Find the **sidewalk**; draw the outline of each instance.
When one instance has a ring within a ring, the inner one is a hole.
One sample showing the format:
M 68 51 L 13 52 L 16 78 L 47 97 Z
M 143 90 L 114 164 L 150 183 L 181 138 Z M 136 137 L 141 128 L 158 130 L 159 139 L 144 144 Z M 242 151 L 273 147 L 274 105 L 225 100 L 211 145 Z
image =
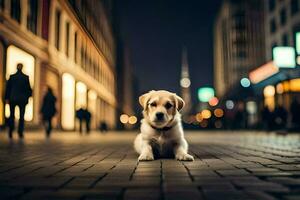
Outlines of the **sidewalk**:
M 137 162 L 137 156 L 133 150 L 132 143 L 136 133 L 108 133 L 104 135 L 97 133 L 81 136 L 76 133 L 56 132 L 50 140 L 45 139 L 44 134 L 26 133 L 24 142 L 18 141 L 17 136 L 13 142 L 9 142 L 1 131 L 0 140 L 0 195 L 2 199 L 117 199 L 202 199 L 215 200 L 233 199 L 252 200 L 267 199 L 300 199 L 300 139 L 298 135 L 279 136 L 262 133 L 244 133 L 221 132 L 200 133 L 196 132 L 188 133 L 187 137 L 190 142 L 190 151 L 197 159 L 193 162 L 181 162 L 171 159 L 157 160 L 149 162 Z

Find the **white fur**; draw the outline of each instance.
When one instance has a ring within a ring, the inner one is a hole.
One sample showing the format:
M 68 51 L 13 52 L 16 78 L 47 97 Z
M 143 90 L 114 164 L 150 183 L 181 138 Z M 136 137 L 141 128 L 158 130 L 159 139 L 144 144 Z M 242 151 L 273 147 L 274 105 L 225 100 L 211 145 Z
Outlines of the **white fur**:
M 136 136 L 134 143 L 134 147 L 137 153 L 140 155 L 138 159 L 139 161 L 143 161 L 154 160 L 154 156 L 153 151 L 154 149 L 159 152 L 160 157 L 170 156 L 168 152 L 172 152 L 175 156 L 176 159 L 184 161 L 193 161 L 194 159 L 192 155 L 188 154 L 188 144 L 184 137 L 184 134 L 181 122 L 181 117 L 180 113 L 176 111 L 173 121 L 169 125 L 172 129 L 165 131 L 159 131 L 151 127 L 146 119 L 142 119 L 141 124 L 141 133 Z

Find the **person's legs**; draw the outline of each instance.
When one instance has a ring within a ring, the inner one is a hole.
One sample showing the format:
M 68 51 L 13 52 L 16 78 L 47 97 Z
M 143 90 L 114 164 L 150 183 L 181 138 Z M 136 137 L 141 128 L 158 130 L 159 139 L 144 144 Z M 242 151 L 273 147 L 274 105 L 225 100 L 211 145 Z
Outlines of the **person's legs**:
M 50 117 L 47 119 L 47 130 L 46 130 L 48 138 L 50 136 L 52 129 L 52 122 L 51 124 L 52 120 Z
M 82 126 L 83 120 L 81 119 L 79 119 L 79 132 L 82 133 Z
M 10 110 L 10 116 L 8 122 L 9 130 L 8 132 L 9 138 L 12 138 L 12 135 L 14 128 L 15 112 L 15 109 L 16 105 L 12 103 L 9 104 Z
M 90 131 L 90 120 L 86 120 L 86 132 L 89 133 Z
M 21 104 L 19 105 L 18 105 L 20 113 L 20 117 L 19 121 L 18 132 L 20 138 L 23 138 L 24 126 L 24 121 L 25 109 L 26 105 Z

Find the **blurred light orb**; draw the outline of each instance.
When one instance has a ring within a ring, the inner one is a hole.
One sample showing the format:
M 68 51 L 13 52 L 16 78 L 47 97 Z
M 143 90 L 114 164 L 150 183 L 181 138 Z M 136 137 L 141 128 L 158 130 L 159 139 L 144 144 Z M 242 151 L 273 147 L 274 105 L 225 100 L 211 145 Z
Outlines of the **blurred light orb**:
M 223 117 L 224 113 L 224 111 L 222 109 L 218 108 L 214 110 L 214 115 L 218 118 L 219 118 Z
M 129 119 L 129 116 L 126 114 L 122 114 L 120 117 L 120 122 L 124 124 L 128 123 Z
M 132 125 L 136 124 L 137 122 L 137 117 L 133 116 L 130 116 L 128 119 L 128 123 Z
M 253 115 L 257 113 L 257 105 L 255 101 L 248 101 L 246 104 L 246 109 L 248 113 Z
M 278 83 L 280 84 L 277 84 L 276 88 L 276 92 L 279 94 L 283 94 L 284 90 L 283 84 L 282 83 Z
M 265 87 L 263 91 L 264 96 L 267 97 L 273 97 L 275 94 L 275 87 L 271 85 L 269 85 Z
M 211 111 L 206 109 L 205 111 L 204 109 L 201 113 L 201 114 L 204 120 L 205 119 L 209 119 L 211 116 Z
M 201 122 L 203 121 L 203 117 L 202 117 L 201 113 L 197 113 L 199 114 L 196 114 L 196 121 L 200 123 Z
M 226 108 L 230 110 L 234 108 L 234 102 L 231 100 L 227 100 L 225 104 Z
M 209 100 L 215 96 L 215 92 L 213 88 L 209 87 L 201 87 L 203 88 L 199 88 L 198 91 L 198 98 L 200 102 L 209 102 Z
M 202 128 L 206 128 L 208 125 L 208 124 L 207 120 L 203 120 L 200 124 L 200 125 Z
M 240 81 L 241 86 L 245 88 L 251 87 L 250 86 L 251 84 L 249 79 L 247 78 L 242 78 Z
M 222 128 L 223 124 L 222 125 L 222 121 L 218 120 L 214 123 L 215 127 L 215 128 L 219 129 Z
M 209 100 L 209 105 L 212 106 L 216 106 L 219 102 L 219 101 L 217 97 L 214 97 Z
M 180 81 L 180 83 L 181 87 L 186 88 L 190 87 L 191 83 L 191 82 L 189 78 L 182 78 Z

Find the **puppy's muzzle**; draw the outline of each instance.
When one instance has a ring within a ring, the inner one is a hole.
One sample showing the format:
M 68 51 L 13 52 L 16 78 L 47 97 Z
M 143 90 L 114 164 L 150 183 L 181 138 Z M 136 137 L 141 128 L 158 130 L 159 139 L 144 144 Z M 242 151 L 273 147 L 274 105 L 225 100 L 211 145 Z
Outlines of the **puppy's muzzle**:
M 157 112 L 156 115 L 156 120 L 159 121 L 163 121 L 164 119 L 164 113 L 160 112 Z

